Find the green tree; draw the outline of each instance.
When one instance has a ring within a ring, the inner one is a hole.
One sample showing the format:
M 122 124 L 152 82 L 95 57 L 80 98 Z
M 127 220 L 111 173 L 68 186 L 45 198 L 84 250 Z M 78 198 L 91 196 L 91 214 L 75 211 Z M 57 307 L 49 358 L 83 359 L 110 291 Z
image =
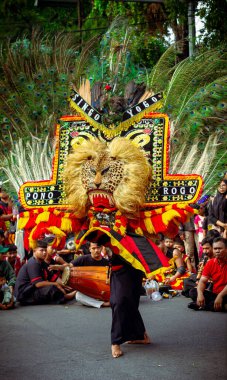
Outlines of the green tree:
M 74 4 L 70 7 L 57 6 L 53 7 L 48 6 L 44 7 L 38 7 L 34 6 L 34 0 L 2 0 L 0 7 L 0 16 L 1 20 L 0 27 L 0 41 L 4 42 L 8 38 L 13 40 L 24 35 L 30 36 L 34 28 L 39 30 L 44 33 L 73 32 L 78 35 L 78 41 L 80 37 L 78 27 L 78 10 L 76 5 Z M 81 11 L 84 20 L 90 11 L 90 0 L 83 0 L 83 7 Z
M 131 43 L 131 50 L 133 54 L 135 62 L 143 66 L 150 68 L 154 66 L 154 65 L 168 46 L 168 44 L 163 36 L 167 31 L 163 23 L 164 17 L 163 8 L 158 4 L 154 5 L 145 3 L 133 2 L 127 2 L 99 0 L 93 0 L 93 5 L 90 13 L 84 23 L 84 29 L 97 28 L 108 28 L 112 21 L 117 17 L 127 18 L 129 24 L 134 30 L 134 36 Z M 95 32 L 100 34 L 100 29 Z M 156 14 L 154 19 L 154 14 Z
M 199 1 L 199 5 L 197 13 L 200 17 L 204 19 L 204 28 L 201 30 L 202 40 L 204 44 L 213 47 L 217 46 L 219 44 L 226 44 L 227 36 L 226 10 L 227 3 L 226 0 L 209 0 L 205 1 Z

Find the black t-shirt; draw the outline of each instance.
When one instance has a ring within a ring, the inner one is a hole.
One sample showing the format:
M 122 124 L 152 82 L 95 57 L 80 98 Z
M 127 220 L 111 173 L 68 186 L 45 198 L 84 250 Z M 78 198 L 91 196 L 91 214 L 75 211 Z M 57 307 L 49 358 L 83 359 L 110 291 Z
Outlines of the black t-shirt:
M 71 251 L 73 252 L 70 252 L 66 254 L 60 254 L 59 252 L 59 257 L 63 258 L 64 261 L 68 263 L 69 263 L 73 260 L 75 252 L 76 251 Z
M 107 260 L 103 258 L 100 260 L 94 260 L 91 255 L 84 255 L 77 258 L 77 259 L 72 261 L 73 266 L 108 266 L 109 264 L 108 260 Z
M 50 263 L 46 263 L 44 260 L 41 265 L 42 265 L 43 271 L 44 279 L 51 282 L 55 282 L 61 274 L 61 271 L 59 270 L 51 270 L 51 271 L 47 268 L 49 268 L 49 265 L 56 265 L 56 264 L 55 260 L 51 258 Z
M 18 301 L 23 297 L 25 296 L 29 296 L 35 288 L 35 284 L 37 283 L 45 280 L 42 264 L 37 261 L 34 257 L 33 257 L 29 259 L 27 263 L 22 266 L 19 272 L 16 280 L 15 291 L 15 295 Z

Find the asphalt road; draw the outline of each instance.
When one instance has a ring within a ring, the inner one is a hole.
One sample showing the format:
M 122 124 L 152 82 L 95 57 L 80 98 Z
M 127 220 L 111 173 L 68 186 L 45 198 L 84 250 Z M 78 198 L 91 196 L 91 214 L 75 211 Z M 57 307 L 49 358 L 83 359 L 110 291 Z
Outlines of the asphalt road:
M 0 334 L 1 338 L 0 353 L 0 380 L 136 380 L 148 379 L 153 380 L 222 380 L 227 379 L 227 313 L 216 313 L 191 310 L 187 308 L 188 299 L 182 296 L 171 299 L 166 299 L 158 302 L 150 301 L 145 297 L 141 297 L 140 310 L 147 329 L 153 342 L 150 346 L 132 345 L 123 344 L 124 356 L 114 360 L 110 353 L 110 336 L 111 312 L 110 308 L 94 309 L 72 301 L 69 305 L 47 306 L 18 307 L 10 311 L 0 311 Z

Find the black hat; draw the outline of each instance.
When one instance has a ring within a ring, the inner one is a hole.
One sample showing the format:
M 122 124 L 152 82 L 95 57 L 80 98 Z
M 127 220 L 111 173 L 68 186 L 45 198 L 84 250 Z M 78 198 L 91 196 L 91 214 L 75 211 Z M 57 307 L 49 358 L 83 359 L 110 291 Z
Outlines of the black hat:
M 37 239 L 36 244 L 37 249 L 38 247 L 41 248 L 47 248 L 48 244 L 45 240 L 38 240 Z
M 11 245 L 7 245 L 8 251 L 10 252 L 14 251 L 17 251 L 17 246 L 14 244 L 9 244 Z

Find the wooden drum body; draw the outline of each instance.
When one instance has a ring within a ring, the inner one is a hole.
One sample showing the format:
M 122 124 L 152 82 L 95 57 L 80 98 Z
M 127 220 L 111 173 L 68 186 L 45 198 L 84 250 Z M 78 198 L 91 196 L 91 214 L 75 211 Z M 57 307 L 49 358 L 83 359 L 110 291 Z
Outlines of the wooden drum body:
M 62 275 L 62 280 L 63 284 L 67 285 L 74 289 L 79 291 L 84 294 L 93 298 L 104 301 L 109 301 L 110 297 L 110 287 L 108 275 L 108 267 L 98 266 L 84 266 L 82 267 L 71 267 L 73 268 L 66 267 Z

